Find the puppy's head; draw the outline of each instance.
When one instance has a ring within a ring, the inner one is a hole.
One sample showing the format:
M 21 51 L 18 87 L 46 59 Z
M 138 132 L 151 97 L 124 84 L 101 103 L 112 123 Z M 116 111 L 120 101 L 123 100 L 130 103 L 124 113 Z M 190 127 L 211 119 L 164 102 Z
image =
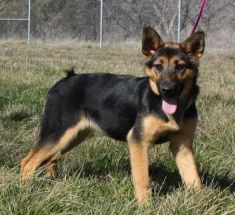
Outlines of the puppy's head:
M 194 83 L 197 76 L 198 68 L 198 62 L 199 58 L 203 55 L 205 45 L 203 32 L 197 32 L 181 43 L 168 42 L 164 42 L 159 35 L 153 28 L 149 27 L 145 27 L 143 30 L 142 53 L 148 57 L 148 61 L 146 64 L 146 73 L 149 78 L 150 82 L 150 86 L 154 93 L 161 96 L 162 100 L 162 108 L 165 113 L 170 114 L 174 114 L 177 108 L 179 98 L 186 96 L 191 89 Z

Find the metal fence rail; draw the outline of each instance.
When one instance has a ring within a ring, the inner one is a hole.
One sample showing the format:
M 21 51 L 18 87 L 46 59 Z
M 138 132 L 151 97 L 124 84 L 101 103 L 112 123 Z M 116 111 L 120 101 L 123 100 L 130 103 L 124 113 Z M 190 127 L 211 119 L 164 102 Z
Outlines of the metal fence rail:
M 19 1 L 13 0 L 0 0 L 0 33 L 0 38 L 28 38 L 28 43 L 32 40 L 61 40 L 90 41 L 99 43 L 100 47 L 104 44 L 107 45 L 116 45 L 129 42 L 133 44 L 141 39 L 142 29 L 144 25 L 152 25 L 162 36 L 168 40 L 180 41 L 180 37 L 183 39 L 189 35 L 201 2 L 201 0 L 179 0 L 177 1 L 163 0 L 72 0 L 68 1 L 64 0 L 31 0 L 23 0 Z M 235 0 L 209 0 L 209 2 L 198 27 L 205 30 L 212 46 L 235 48 L 233 37 L 235 29 L 235 19 L 233 14 L 235 10 Z
M 31 9 L 31 0 L 28 0 L 28 2 L 23 2 L 19 3 L 19 8 L 21 3 L 21 6 L 26 7 L 28 6 L 28 13 L 24 16 L 27 16 L 27 18 L 23 18 L 9 17 L 7 17 L 3 18 L 5 17 L 0 18 L 1 23 L 3 21 L 20 21 L 27 22 L 28 24 L 27 32 L 27 36 L 28 44 L 30 43 L 30 21 L 31 15 L 30 17 Z M 6 6 L 7 2 L 8 1 L 3 2 L 2 8 L 3 6 L 2 10 L 4 8 L 4 4 L 4 2 Z M 2 13 L 7 15 L 8 16 L 10 15 L 10 12 L 6 13 L 4 13 L 5 11 L 2 12 Z M 13 14 L 14 16 L 17 14 Z

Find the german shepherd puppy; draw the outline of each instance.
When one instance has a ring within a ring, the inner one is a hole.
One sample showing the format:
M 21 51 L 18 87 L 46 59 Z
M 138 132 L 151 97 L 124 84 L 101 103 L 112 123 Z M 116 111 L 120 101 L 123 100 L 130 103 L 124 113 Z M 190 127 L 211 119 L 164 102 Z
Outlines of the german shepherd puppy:
M 143 27 L 142 53 L 148 57 L 146 64 L 146 71 L 147 77 L 136 77 L 125 75 L 120 75 L 96 73 L 92 74 L 85 73 L 77 75 L 72 71 L 68 73 L 67 77 L 57 82 L 49 91 L 46 102 L 42 121 L 39 140 L 37 144 L 21 162 L 21 181 L 29 179 L 40 165 L 46 164 L 47 173 L 55 177 L 56 163 L 61 154 L 66 152 L 81 142 L 88 134 L 91 129 L 95 129 L 114 139 L 128 142 L 132 174 L 136 197 L 139 202 L 146 202 L 148 197 L 149 180 L 148 165 L 148 150 L 150 145 L 170 141 L 170 149 L 175 157 L 179 172 L 185 185 L 196 190 L 200 189 L 201 184 L 192 149 L 193 138 L 197 122 L 197 111 L 195 105 L 195 101 L 199 91 L 197 83 L 198 67 L 198 61 L 204 50 L 204 32 L 196 32 L 182 43 L 164 42 L 156 31 L 150 27 Z

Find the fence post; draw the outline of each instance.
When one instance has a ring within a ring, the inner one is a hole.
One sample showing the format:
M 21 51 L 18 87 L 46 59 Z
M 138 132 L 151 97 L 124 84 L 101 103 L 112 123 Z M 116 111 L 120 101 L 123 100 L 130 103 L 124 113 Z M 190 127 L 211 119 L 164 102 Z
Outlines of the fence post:
M 178 0 L 178 32 L 177 41 L 179 44 L 180 40 L 180 36 L 181 24 L 181 0 Z
M 30 32 L 31 18 L 31 0 L 28 0 L 28 45 L 30 42 Z
M 103 31 L 102 33 L 103 23 L 103 0 L 100 0 L 100 33 L 99 37 L 100 35 L 99 42 L 99 47 L 102 48 L 102 38 L 103 34 L 102 36 Z

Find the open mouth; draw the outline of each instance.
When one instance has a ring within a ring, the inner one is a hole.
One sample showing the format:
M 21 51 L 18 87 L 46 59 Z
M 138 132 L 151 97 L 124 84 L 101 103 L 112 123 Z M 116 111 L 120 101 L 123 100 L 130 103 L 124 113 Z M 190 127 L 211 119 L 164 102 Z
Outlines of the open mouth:
M 175 97 L 170 98 L 164 97 L 162 100 L 162 109 L 166 114 L 170 114 L 170 115 L 175 113 L 177 109 L 177 98 Z

